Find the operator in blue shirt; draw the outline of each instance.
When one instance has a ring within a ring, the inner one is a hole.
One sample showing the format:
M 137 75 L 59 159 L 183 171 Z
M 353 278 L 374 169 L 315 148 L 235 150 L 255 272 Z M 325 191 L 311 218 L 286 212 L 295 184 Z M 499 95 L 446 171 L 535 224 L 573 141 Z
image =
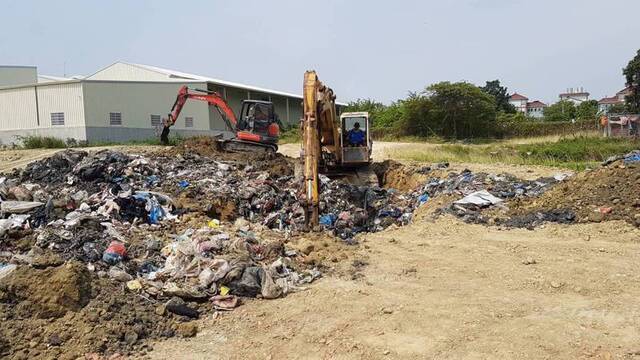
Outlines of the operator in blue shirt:
M 354 125 L 353 129 L 349 130 L 347 137 L 348 143 L 352 146 L 365 146 L 365 132 L 360 129 L 360 123 L 356 122 Z

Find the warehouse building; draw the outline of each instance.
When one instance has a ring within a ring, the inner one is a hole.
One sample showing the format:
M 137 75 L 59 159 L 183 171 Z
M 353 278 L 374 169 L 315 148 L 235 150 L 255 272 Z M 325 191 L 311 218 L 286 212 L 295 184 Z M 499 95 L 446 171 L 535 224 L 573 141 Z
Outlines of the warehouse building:
M 17 137 L 30 135 L 51 136 L 63 139 L 71 138 L 87 142 L 140 140 L 157 136 L 160 126 L 161 118 L 166 116 L 175 99 L 178 89 L 184 85 L 194 88 L 215 91 L 225 97 L 235 112 L 239 113 L 242 99 L 271 100 L 282 123 L 286 126 L 297 124 L 302 115 L 301 95 L 241 84 L 145 65 L 117 62 L 89 76 L 78 78 L 66 78 L 38 75 L 35 67 L 0 66 L 0 140 L 2 144 L 17 143 Z M 216 109 L 201 101 L 189 101 L 171 132 L 180 136 L 231 134 Z

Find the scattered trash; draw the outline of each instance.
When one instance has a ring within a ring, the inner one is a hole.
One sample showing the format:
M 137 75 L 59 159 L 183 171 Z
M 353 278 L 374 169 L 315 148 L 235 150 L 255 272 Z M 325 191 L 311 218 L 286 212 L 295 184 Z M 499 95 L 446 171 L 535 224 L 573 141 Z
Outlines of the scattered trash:
M 110 278 L 116 281 L 121 282 L 128 282 L 134 279 L 133 278 L 133 277 L 125 271 L 121 269 L 115 267 L 111 267 L 108 273 Z
M 6 277 L 12 273 L 17 267 L 17 265 L 13 264 L 4 264 L 0 263 L 0 280 Z
M 565 173 L 558 173 L 553 176 L 556 181 L 563 181 L 569 177 L 571 176 L 571 174 Z
M 612 212 L 613 210 L 613 208 L 611 207 L 601 207 L 596 211 L 598 211 L 602 214 L 608 214 Z
M 102 260 L 108 264 L 114 265 L 122 261 L 126 255 L 126 249 L 123 243 L 116 241 L 112 241 L 109 246 L 104 252 Z
M 626 155 L 625 154 L 624 161 L 626 163 L 640 162 L 640 152 L 637 151 Z
M 322 215 L 319 220 L 320 225 L 322 225 L 328 227 L 334 226 L 333 225 L 337 218 L 334 214 L 324 214 L 326 215 Z
M 131 280 L 126 283 L 127 288 L 132 291 L 138 291 L 142 289 L 142 283 L 138 280 Z
M 217 295 L 210 298 L 216 310 L 222 310 L 227 311 L 232 310 L 238 306 L 238 298 L 233 295 Z
M 503 200 L 499 198 L 494 196 L 485 190 L 480 190 L 482 191 L 477 191 L 468 195 L 461 199 L 454 202 L 455 204 L 462 205 L 467 205 L 469 204 L 479 206 L 485 206 L 494 205 L 502 202 Z
M 165 305 L 166 310 L 177 315 L 184 316 L 191 318 L 198 318 L 199 314 L 197 310 L 190 307 L 179 297 L 172 297 Z
M 42 202 L 24 201 L 2 201 L 0 204 L 0 210 L 2 213 L 15 214 L 20 214 L 28 212 L 36 208 L 46 205 Z

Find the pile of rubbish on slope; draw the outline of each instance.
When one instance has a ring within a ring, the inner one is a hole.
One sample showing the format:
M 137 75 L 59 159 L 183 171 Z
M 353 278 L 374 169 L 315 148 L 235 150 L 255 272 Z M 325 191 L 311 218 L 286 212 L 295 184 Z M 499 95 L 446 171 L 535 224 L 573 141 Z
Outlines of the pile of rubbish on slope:
M 276 298 L 304 288 L 321 275 L 319 264 L 305 260 L 308 250 L 299 250 L 289 242 L 304 226 L 303 210 L 299 204 L 301 183 L 293 174 L 293 167 L 283 155 L 236 156 L 222 160 L 189 152 L 141 156 L 106 150 L 94 153 L 66 150 L 0 177 L 0 313 L 4 320 L 0 336 L 0 354 L 20 357 L 55 356 L 70 352 L 76 354 L 139 350 L 145 338 L 173 336 L 184 323 L 203 314 L 232 310 L 248 298 Z M 390 189 L 360 187 L 322 177 L 321 221 L 324 227 L 350 244 L 354 243 L 354 235 L 360 232 L 381 230 L 390 225 L 407 223 L 416 204 L 412 198 Z M 57 278 L 66 290 L 59 294 L 48 278 Z M 46 324 L 46 331 L 36 330 Z
M 564 181 L 571 175 L 559 173 L 552 177 L 542 177 L 535 180 L 522 180 L 510 174 L 492 174 L 481 172 L 476 173 L 465 170 L 459 173 L 451 172 L 445 178 L 432 178 L 412 195 L 418 199 L 418 203 L 423 203 L 434 197 L 442 195 L 453 195 L 458 199 L 438 211 L 437 214 L 449 213 L 469 223 L 526 227 L 536 226 L 546 221 L 566 223 L 571 222 L 575 216 L 571 211 L 558 211 L 542 212 L 530 219 L 525 223 L 520 224 L 513 222 L 508 218 L 495 217 L 494 213 L 485 211 L 496 208 L 504 212 L 508 212 L 507 202 L 519 199 L 526 201 L 537 198 L 557 184 Z
M 575 176 L 561 172 L 551 177 L 542 177 L 535 180 L 522 180 L 508 174 L 498 174 L 476 173 L 466 170 L 459 173 L 452 172 L 443 177 L 434 177 L 408 196 L 416 198 L 419 205 L 438 195 L 451 195 L 458 199 L 437 211 L 437 215 L 446 213 L 454 215 L 466 222 L 532 229 L 547 222 L 567 224 L 613 220 L 623 220 L 640 228 L 640 151 L 637 150 L 623 155 L 613 156 L 603 162 L 600 167 L 582 172 Z
M 605 161 L 600 167 L 582 172 L 544 194 L 540 197 L 532 201 L 519 201 L 511 204 L 511 209 L 508 213 L 513 222 L 521 222 L 539 213 L 558 211 L 565 209 L 573 214 L 576 222 L 600 222 L 610 220 L 623 220 L 630 224 L 640 227 L 640 151 L 635 151 L 627 154 L 612 157 Z

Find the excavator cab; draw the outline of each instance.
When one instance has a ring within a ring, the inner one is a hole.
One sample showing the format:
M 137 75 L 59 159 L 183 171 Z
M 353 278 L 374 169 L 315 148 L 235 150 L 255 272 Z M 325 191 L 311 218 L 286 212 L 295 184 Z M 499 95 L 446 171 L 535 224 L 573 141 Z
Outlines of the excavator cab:
M 249 100 L 242 101 L 242 107 L 237 126 L 237 138 L 242 140 L 273 144 L 277 144 L 279 133 L 278 118 L 275 113 L 273 103 L 267 101 Z
M 372 143 L 371 139 L 369 115 L 368 112 L 349 112 L 341 114 L 340 118 L 341 126 L 341 145 L 340 147 L 342 152 L 341 157 L 343 166 L 361 166 L 369 164 L 371 160 Z

